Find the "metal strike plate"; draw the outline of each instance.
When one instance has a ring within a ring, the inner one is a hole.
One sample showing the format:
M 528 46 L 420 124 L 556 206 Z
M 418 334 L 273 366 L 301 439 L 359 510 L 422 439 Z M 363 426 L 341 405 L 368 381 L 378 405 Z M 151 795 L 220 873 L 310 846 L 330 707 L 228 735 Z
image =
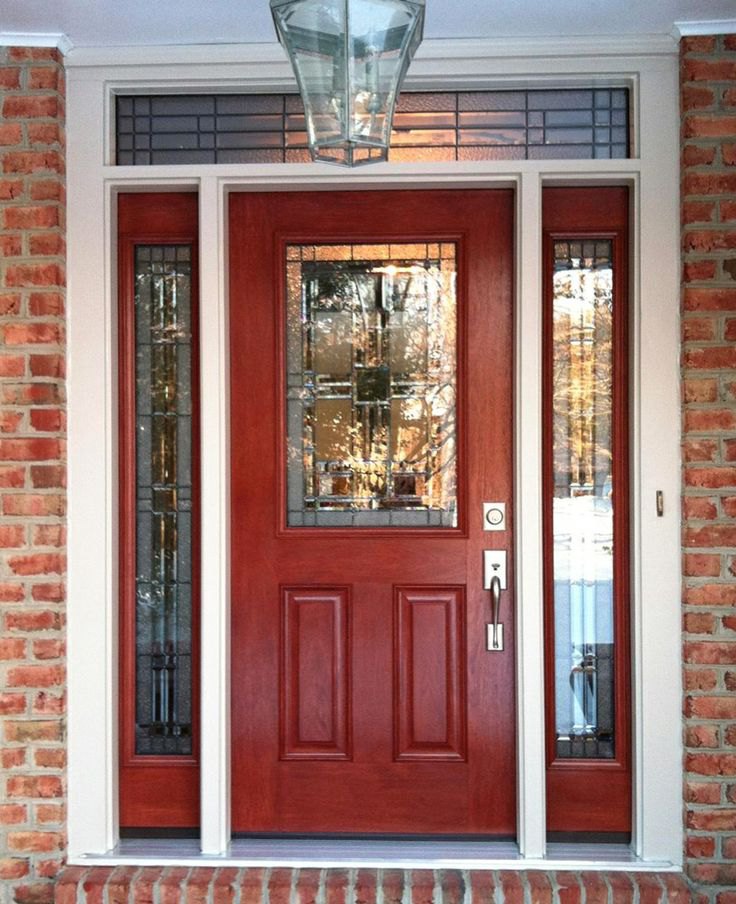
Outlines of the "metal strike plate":
M 498 624 L 497 629 L 497 643 L 495 646 L 493 642 L 494 634 L 494 628 L 493 624 L 486 624 L 487 632 L 487 651 L 503 651 L 504 647 L 504 641 L 503 624 Z
M 506 562 L 507 560 L 506 551 L 502 550 L 484 550 L 484 589 L 491 589 L 491 581 L 493 576 L 497 575 L 499 579 L 501 590 L 507 589 L 507 569 Z
M 483 504 L 483 530 L 492 531 L 504 531 L 506 528 L 506 504 L 501 502 L 487 502 Z

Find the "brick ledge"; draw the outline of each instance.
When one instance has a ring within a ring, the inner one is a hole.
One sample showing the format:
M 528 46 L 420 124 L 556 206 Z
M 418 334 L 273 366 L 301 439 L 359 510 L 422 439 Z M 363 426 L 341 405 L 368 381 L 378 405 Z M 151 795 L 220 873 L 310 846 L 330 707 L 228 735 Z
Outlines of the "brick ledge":
M 115 867 L 67 867 L 59 876 L 55 890 L 55 904 L 293 904 L 450 904 L 647 904 L 694 904 L 696 900 L 682 874 L 663 873 L 571 871 L 494 871 L 367 869 L 208 868 L 119 866 Z

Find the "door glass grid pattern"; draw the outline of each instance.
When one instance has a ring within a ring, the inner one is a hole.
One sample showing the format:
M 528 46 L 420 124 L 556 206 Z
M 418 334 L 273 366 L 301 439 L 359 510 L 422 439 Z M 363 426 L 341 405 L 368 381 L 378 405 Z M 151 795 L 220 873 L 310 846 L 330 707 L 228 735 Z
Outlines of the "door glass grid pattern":
M 413 92 L 402 94 L 397 103 L 389 160 L 398 162 L 528 159 L 604 159 L 629 157 L 629 91 L 625 88 L 571 88 L 563 89 L 450 92 Z M 232 94 L 118 96 L 116 100 L 116 164 L 123 165 L 263 163 L 310 163 L 301 97 L 291 94 L 238 95 Z
M 565 241 L 557 239 L 554 244 L 553 303 L 553 505 L 556 740 L 556 753 L 559 758 L 612 758 L 614 754 L 614 653 L 612 422 L 613 353 L 612 344 L 613 294 L 612 243 L 608 240 Z
M 140 755 L 192 755 L 192 406 L 191 249 L 188 245 L 140 245 L 135 248 L 136 434 L 136 731 L 135 752 Z
M 456 474 L 456 245 L 436 242 L 401 245 L 288 245 L 286 254 L 287 475 L 287 527 L 457 527 Z

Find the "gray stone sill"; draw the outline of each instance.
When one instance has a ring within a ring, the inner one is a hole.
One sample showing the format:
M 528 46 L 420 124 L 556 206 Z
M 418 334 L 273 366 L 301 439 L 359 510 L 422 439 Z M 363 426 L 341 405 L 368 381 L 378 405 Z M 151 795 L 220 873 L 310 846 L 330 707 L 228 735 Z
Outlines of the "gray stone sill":
M 548 844 L 546 858 L 523 858 L 515 843 L 502 841 L 388 840 L 284 839 L 234 839 L 227 853 L 221 855 L 203 854 L 196 839 L 124 839 L 112 850 L 104 854 L 79 857 L 69 862 L 73 865 L 99 866 L 138 865 L 142 866 L 255 867 L 370 868 L 492 870 L 578 870 L 642 872 L 680 872 L 681 866 L 665 861 L 642 861 L 636 857 L 629 846 L 624 844 Z

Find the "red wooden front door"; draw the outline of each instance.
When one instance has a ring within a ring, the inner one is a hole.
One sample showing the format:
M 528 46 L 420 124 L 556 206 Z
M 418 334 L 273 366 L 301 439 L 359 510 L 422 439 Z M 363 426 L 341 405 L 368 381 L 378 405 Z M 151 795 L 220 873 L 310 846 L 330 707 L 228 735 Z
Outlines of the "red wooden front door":
M 515 834 L 514 622 L 512 589 L 502 592 L 503 651 L 488 651 L 486 626 L 491 620 L 490 592 L 483 589 L 483 549 L 506 549 L 512 588 L 512 284 L 513 196 L 510 190 L 233 194 L 230 204 L 231 457 L 232 465 L 232 720 L 233 828 L 235 832 L 310 833 Z M 508 510 L 505 533 L 483 530 L 483 502 L 505 502 Z

